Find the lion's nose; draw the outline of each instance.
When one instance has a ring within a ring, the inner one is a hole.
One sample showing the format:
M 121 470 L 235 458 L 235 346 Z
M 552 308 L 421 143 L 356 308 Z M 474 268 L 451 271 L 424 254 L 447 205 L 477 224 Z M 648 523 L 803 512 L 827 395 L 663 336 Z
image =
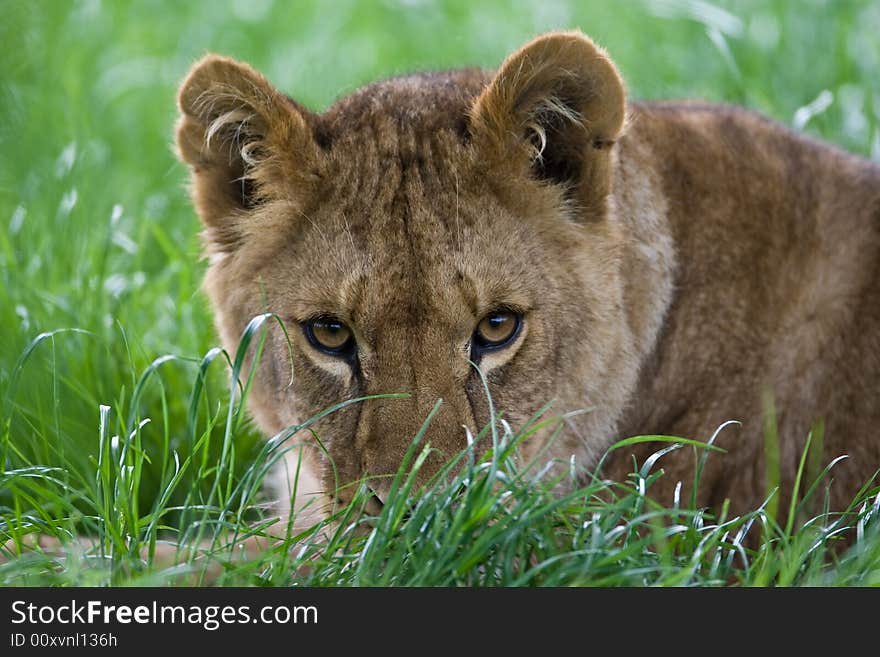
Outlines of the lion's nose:
M 384 502 L 380 494 L 373 489 L 370 489 L 366 503 L 365 510 L 369 515 L 378 516 L 384 507 Z
M 369 515 L 376 516 L 380 515 L 386 505 L 387 496 L 390 492 L 390 485 L 383 487 L 370 488 L 370 498 L 365 506 L 365 510 Z M 405 501 L 407 506 L 402 515 L 402 520 L 408 520 L 411 514 L 415 501 L 411 499 Z

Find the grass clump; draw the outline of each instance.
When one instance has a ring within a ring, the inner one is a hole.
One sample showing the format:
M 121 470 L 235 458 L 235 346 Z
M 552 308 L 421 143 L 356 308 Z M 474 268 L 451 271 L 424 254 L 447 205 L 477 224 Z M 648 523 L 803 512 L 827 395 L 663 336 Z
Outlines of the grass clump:
M 695 489 L 719 431 L 706 443 L 660 436 L 636 437 L 618 442 L 612 450 L 647 440 L 668 442 L 621 483 L 593 477 L 584 484 L 572 465 L 523 463 L 517 447 L 540 427 L 560 422 L 545 411 L 516 432 L 501 417 L 485 428 L 424 487 L 416 486 L 417 476 L 432 447 L 421 440 L 434 412 L 414 439 L 378 516 L 364 513 L 371 493 L 367 481 L 356 483 L 352 502 L 332 510 L 328 518 L 305 528 L 265 513 L 262 485 L 272 466 L 301 440 L 313 440 L 308 427 L 323 415 L 360 400 L 350 400 L 272 438 L 244 456 L 237 450 L 235 436 L 242 428 L 249 381 L 241 378 L 248 347 L 259 353 L 269 314 L 252 320 L 233 359 L 215 348 L 190 367 L 194 371 L 187 450 L 147 451 L 141 436 L 149 425 L 168 426 L 167 410 L 157 418 L 141 417 L 136 410 L 140 396 L 149 385 L 161 386 L 162 370 L 176 360 L 167 356 L 156 360 L 138 377 L 122 421 L 119 407 L 99 406 L 92 479 L 73 478 L 63 470 L 26 462 L 1 474 L 0 538 L 8 544 L 0 577 L 3 585 L 82 585 L 181 584 L 343 586 L 614 586 L 863 585 L 880 584 L 880 490 L 866 487 L 844 513 L 823 512 L 795 523 L 808 501 L 822 490 L 833 463 L 808 487 L 807 496 L 779 519 L 764 506 L 737 517 L 695 506 L 696 496 L 664 506 L 651 498 L 651 486 L 662 476 L 663 456 L 681 448 L 695 451 Z M 140 504 L 145 468 L 155 458 L 162 459 L 159 495 L 149 504 Z M 206 374 L 215 362 L 227 364 L 228 380 L 219 401 Z M 16 552 L 39 535 L 53 539 L 51 550 Z M 266 548 L 246 559 L 237 545 L 256 536 Z M 16 452 L 6 433 L 3 449 Z M 114 424 L 125 431 L 110 435 Z

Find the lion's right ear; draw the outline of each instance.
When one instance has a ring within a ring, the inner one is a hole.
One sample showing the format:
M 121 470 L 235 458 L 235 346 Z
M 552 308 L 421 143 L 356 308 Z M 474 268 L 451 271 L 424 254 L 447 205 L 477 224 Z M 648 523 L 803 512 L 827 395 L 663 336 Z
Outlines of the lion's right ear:
M 626 112 L 626 97 L 623 82 L 615 66 L 604 50 L 580 32 L 557 32 L 538 37 L 507 58 L 492 81 L 475 101 L 470 112 L 472 132 L 488 164 L 506 172 L 523 173 L 547 183 L 560 185 L 575 197 L 583 215 L 595 219 L 604 217 L 606 200 L 611 184 L 611 152 L 624 127 Z
M 208 227 L 225 234 L 234 233 L 234 225 L 245 212 L 268 200 L 289 198 L 305 193 L 316 177 L 318 148 L 301 109 L 272 86 L 263 76 L 247 65 L 224 57 L 209 54 L 195 64 L 182 84 L 177 98 L 181 115 L 177 128 L 177 144 L 180 158 L 191 166 L 193 174 L 193 199 L 202 220 Z

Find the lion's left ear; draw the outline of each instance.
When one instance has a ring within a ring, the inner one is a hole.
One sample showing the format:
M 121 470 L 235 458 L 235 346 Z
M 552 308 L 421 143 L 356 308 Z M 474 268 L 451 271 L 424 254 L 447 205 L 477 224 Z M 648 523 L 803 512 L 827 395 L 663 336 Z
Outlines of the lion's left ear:
M 517 170 L 552 184 L 565 185 L 576 198 L 588 218 L 599 218 L 604 215 L 605 201 L 611 186 L 611 148 L 623 129 L 626 112 L 626 102 L 623 82 L 615 66 L 603 50 L 580 32 L 562 32 L 538 37 L 507 58 L 492 81 L 476 100 L 471 109 L 471 131 L 489 164 Z
M 195 64 L 181 86 L 178 97 L 180 113 L 176 136 L 179 155 L 192 169 L 193 197 L 202 221 L 209 229 L 209 237 L 224 247 L 236 243 L 248 218 L 248 212 L 267 200 L 292 196 L 301 198 L 308 193 L 316 175 L 319 150 L 308 124 L 306 111 L 278 91 L 259 73 L 246 64 L 224 57 L 208 55 Z

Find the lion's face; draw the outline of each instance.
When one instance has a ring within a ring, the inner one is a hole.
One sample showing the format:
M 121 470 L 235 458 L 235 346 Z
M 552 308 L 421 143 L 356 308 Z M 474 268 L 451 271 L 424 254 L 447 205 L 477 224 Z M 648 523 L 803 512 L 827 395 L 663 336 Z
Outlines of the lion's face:
M 282 320 L 287 330 L 270 329 L 252 393 L 251 410 L 264 432 L 275 434 L 341 402 L 360 397 L 401 393 L 406 396 L 369 399 L 338 410 L 311 426 L 320 448 L 302 454 L 323 488 L 346 500 L 345 484 L 367 478 L 379 504 L 415 436 L 434 410 L 422 440 L 435 450 L 422 472 L 425 479 L 490 421 L 490 405 L 516 428 L 554 399 L 553 415 L 602 403 L 604 386 L 626 346 L 623 331 L 618 235 L 605 207 L 611 143 L 622 123 L 623 99 L 616 74 L 605 58 L 584 62 L 583 81 L 555 60 L 599 54 L 583 37 L 559 35 L 538 41 L 512 57 L 494 80 L 478 71 L 401 78 L 364 88 L 321 115 L 310 114 L 278 94 L 255 71 L 229 60 L 210 58 L 197 65 L 181 89 L 182 119 L 177 139 L 184 159 L 194 166 L 194 196 L 203 220 L 212 263 L 205 281 L 225 346 L 232 351 L 249 319 L 268 310 Z M 555 455 L 587 454 L 600 448 L 603 414 L 574 422 Z M 549 430 L 533 436 L 524 450 L 535 454 Z M 598 106 L 593 94 L 600 82 L 612 107 Z M 592 107 L 591 122 L 587 127 L 583 112 Z

